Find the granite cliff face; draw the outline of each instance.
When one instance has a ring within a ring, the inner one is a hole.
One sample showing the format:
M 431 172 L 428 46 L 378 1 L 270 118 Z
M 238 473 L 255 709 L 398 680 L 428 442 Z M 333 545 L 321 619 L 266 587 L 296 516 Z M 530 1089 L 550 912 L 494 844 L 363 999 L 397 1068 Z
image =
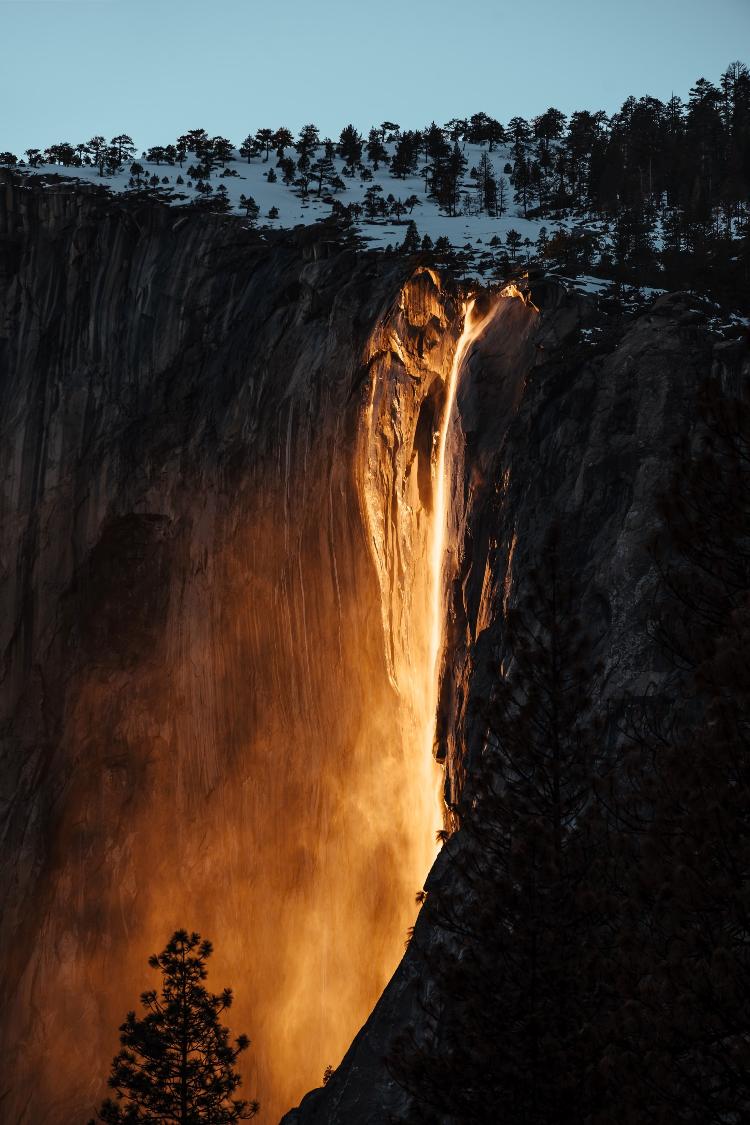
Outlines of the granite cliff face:
M 433 858 L 440 811 L 429 752 L 425 753 L 431 538 L 434 524 L 434 452 L 463 314 L 463 297 L 430 270 L 334 246 L 313 231 L 267 244 L 232 220 L 120 203 L 65 187 L 28 187 L 8 176 L 0 185 L 0 736 L 2 800 L 2 1120 L 56 1125 L 86 1118 L 101 1095 L 120 1020 L 149 980 L 145 960 L 179 925 L 198 929 L 217 944 L 210 982 L 236 989 L 231 1026 L 253 1038 L 244 1087 L 263 1101 L 263 1120 L 273 1121 L 339 1059 L 367 1014 L 375 1008 L 330 1082 L 289 1115 L 289 1121 L 380 1122 L 400 1098 L 381 1062 L 389 1039 L 414 1002 L 416 969 L 407 954 L 379 1001 L 399 958 L 416 891 Z M 674 439 L 690 427 L 693 390 L 715 361 L 731 370 L 743 357 L 719 351 L 694 297 L 664 297 L 626 328 L 592 346 L 578 330 L 598 323 L 590 301 L 549 285 L 526 298 L 503 296 L 466 359 L 448 435 L 450 500 L 445 628 L 435 747 L 453 794 L 483 742 L 475 707 L 502 652 L 503 607 L 553 517 L 564 520 L 584 612 L 605 664 L 600 696 L 611 705 L 658 675 L 645 630 L 652 579 L 643 549 Z
M 429 404 L 414 448 L 423 400 L 434 405 L 460 329 L 460 308 L 432 277 L 313 241 L 267 244 L 219 219 L 115 204 L 97 196 L 5 184 L 2 199 L 1 590 L 3 839 L 3 1105 L 9 1121 L 64 1122 L 85 1118 L 102 1094 L 119 1024 L 150 979 L 146 959 L 180 925 L 200 930 L 218 946 L 210 981 L 236 990 L 231 1026 L 254 1039 L 244 1086 L 263 1095 L 265 1120 L 274 1120 L 339 1058 L 395 968 L 414 911 L 413 896 L 431 862 L 440 814 L 430 763 L 419 743 L 419 678 L 408 680 L 425 644 L 409 607 L 422 605 L 433 410 Z

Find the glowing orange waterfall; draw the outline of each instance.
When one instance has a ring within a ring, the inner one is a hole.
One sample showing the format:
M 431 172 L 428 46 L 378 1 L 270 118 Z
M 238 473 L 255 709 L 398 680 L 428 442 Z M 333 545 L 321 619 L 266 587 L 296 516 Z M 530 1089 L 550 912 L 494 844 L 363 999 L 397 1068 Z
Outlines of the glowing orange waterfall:
M 430 384 L 415 386 L 392 377 L 372 380 L 362 428 L 368 444 L 360 487 L 373 560 L 380 580 L 383 629 L 390 678 L 397 695 L 397 708 L 392 712 L 390 739 L 399 747 L 392 779 L 398 778 L 399 798 L 390 812 L 400 851 L 399 883 L 403 899 L 394 920 L 393 938 L 386 948 L 395 969 L 405 928 L 414 921 L 413 894 L 423 883 L 437 852 L 435 833 L 443 824 L 442 773 L 434 754 L 440 677 L 446 622 L 445 588 L 450 508 L 457 435 L 453 423 L 460 376 L 471 347 L 495 314 L 495 306 L 477 316 L 473 300 L 463 306 L 463 328 L 443 371 L 436 371 Z M 372 342 L 373 353 L 395 355 L 402 364 L 410 362 L 398 332 L 389 330 Z M 418 423 L 408 435 L 398 433 L 406 418 L 415 416 L 415 395 L 420 418 L 426 413 L 428 431 L 421 447 Z M 395 466 L 399 488 L 389 487 L 384 479 L 383 464 Z M 419 316 L 414 295 L 403 302 L 412 320 Z M 422 489 L 416 487 L 414 463 L 423 460 Z
M 299 602 L 279 597 L 279 605 L 298 609 L 297 627 L 288 647 L 291 669 L 308 690 L 300 694 L 298 724 L 279 714 L 279 742 L 287 737 L 282 778 L 272 772 L 250 819 L 264 826 L 253 833 L 255 849 L 264 848 L 247 904 L 257 927 L 262 966 L 247 1022 L 269 1055 L 258 1072 L 258 1090 L 267 1107 L 277 1113 L 320 1082 L 326 1064 L 337 1065 L 398 965 L 416 912 L 415 899 L 437 854 L 436 831 L 443 826 L 442 771 L 433 753 L 445 622 L 445 583 L 453 474 L 461 441 L 454 423 L 457 388 L 470 349 L 495 311 L 477 317 L 473 302 L 457 310 L 434 274 L 424 270 L 404 286 L 398 304 L 371 335 L 363 362 L 369 377 L 362 384 L 350 463 L 336 463 L 325 500 L 330 533 L 323 539 L 324 558 L 311 565 L 312 544 L 319 550 L 319 509 L 311 506 L 303 514 L 302 551 L 295 555 L 293 523 L 285 530 L 284 551 L 290 588 L 300 588 Z M 282 684 L 268 685 L 275 708 L 284 697 Z M 271 926 L 257 904 L 269 902 L 276 913 Z M 425 334 L 438 322 L 431 350 L 424 347 Z M 333 600 L 324 614 L 318 608 L 325 591 Z M 455 322 L 463 312 L 462 330 L 456 341 Z
M 451 465 L 448 453 L 452 419 L 461 370 L 472 344 L 482 333 L 494 314 L 494 305 L 482 316 L 475 315 L 475 301 L 471 300 L 464 306 L 464 325 L 456 347 L 446 389 L 445 404 L 439 430 L 435 433 L 434 480 L 434 502 L 430 552 L 430 618 L 429 651 L 426 669 L 427 681 L 424 742 L 425 752 L 434 760 L 433 754 L 441 663 L 444 643 L 445 619 L 445 571 L 446 539 L 449 516 L 449 490 Z
M 319 1082 L 325 1062 L 336 1066 L 396 968 L 416 912 L 415 899 L 437 854 L 436 831 L 444 825 L 443 772 L 434 754 L 441 672 L 446 630 L 446 587 L 451 553 L 457 549 L 452 504 L 454 477 L 462 463 L 462 436 L 455 422 L 457 391 L 472 347 L 502 307 L 493 301 L 479 314 L 473 300 L 464 304 L 462 328 L 457 340 L 452 331 L 456 314 L 435 275 L 425 269 L 403 288 L 399 308 L 386 317 L 369 341 L 353 465 L 358 511 L 371 565 L 367 580 L 349 595 L 373 606 L 368 628 L 379 618 L 379 643 L 369 651 L 354 648 L 355 634 L 342 634 L 352 656 L 344 680 L 336 681 L 334 653 L 326 649 L 331 663 L 321 668 L 317 701 L 330 710 L 329 737 L 341 740 L 338 754 L 316 736 L 319 775 L 314 792 L 324 815 L 316 821 L 306 808 L 296 810 L 295 830 L 315 859 L 308 887 L 294 887 L 287 948 L 281 959 L 276 936 L 268 965 L 283 964 L 284 972 L 264 1029 L 276 1052 L 270 1080 L 275 1090 L 296 1088 L 300 1093 Z M 442 327 L 430 354 L 423 346 L 426 332 L 438 321 Z M 275 837 L 283 861 L 288 845 Z M 279 893 L 269 885 L 269 900 Z

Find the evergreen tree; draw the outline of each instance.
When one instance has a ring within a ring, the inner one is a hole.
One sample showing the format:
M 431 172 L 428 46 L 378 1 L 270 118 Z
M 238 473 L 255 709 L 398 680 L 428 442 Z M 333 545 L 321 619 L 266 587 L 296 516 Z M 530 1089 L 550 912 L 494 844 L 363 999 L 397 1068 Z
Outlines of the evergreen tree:
M 283 182 L 287 185 L 294 183 L 296 170 L 297 167 L 295 161 L 290 157 L 280 157 L 278 165 L 282 172 Z
M 449 216 L 457 214 L 461 188 L 461 178 L 466 168 L 467 162 L 457 142 L 454 142 L 452 149 L 447 144 L 440 155 L 435 157 L 431 164 L 426 165 L 424 170 L 428 193 Z
M 74 166 L 77 162 L 77 156 L 73 145 L 68 142 L 60 142 L 50 146 L 45 151 L 45 163 L 56 163 L 66 167 Z
M 554 107 L 550 107 L 546 112 L 533 120 L 533 126 L 534 136 L 548 142 L 562 137 L 566 121 L 566 115 Z
M 424 132 L 423 137 L 423 145 L 427 162 L 434 162 L 447 157 L 450 152 L 450 146 L 446 140 L 444 130 L 433 121 Z
M 320 198 L 324 184 L 330 184 L 336 177 L 336 170 L 332 159 L 325 154 L 311 166 L 312 177 L 317 181 L 317 194 Z
M 134 156 L 136 149 L 131 137 L 126 134 L 121 134 L 112 138 L 110 142 L 111 147 L 115 149 L 117 154 L 117 161 L 119 166 L 122 166 L 128 159 L 132 160 Z
M 297 170 L 298 174 L 297 178 L 294 182 L 295 186 L 299 187 L 302 197 L 306 198 L 308 194 L 310 184 L 313 178 L 311 163 L 308 156 L 302 153 L 297 163 Z
M 231 1046 L 228 1031 L 219 1020 L 232 1004 L 232 990 L 226 989 L 220 994 L 209 993 L 203 983 L 207 976 L 206 963 L 213 950 L 210 942 L 201 939 L 199 934 L 176 931 L 162 952 L 149 958 L 149 965 L 162 974 L 161 989 L 145 991 L 140 998 L 146 1014 L 139 1018 L 132 1010 L 120 1028 L 122 1048 L 113 1061 L 109 1084 L 116 1096 L 105 1100 L 97 1115 L 101 1122 L 126 1125 L 174 1123 L 178 1125 L 222 1125 L 254 1117 L 259 1104 L 233 1097 L 242 1080 L 234 1068 L 238 1057 L 250 1044 L 243 1034 Z
M 506 234 L 506 244 L 511 254 L 512 260 L 515 262 L 517 252 L 522 242 L 522 237 L 520 233 L 512 227 Z
M 477 185 L 481 209 L 485 210 L 488 214 L 494 215 L 497 201 L 497 180 L 494 168 L 488 154 L 484 152 L 479 160 Z
M 385 202 L 382 197 L 383 190 L 381 185 L 377 184 L 372 184 L 365 192 L 363 203 L 366 215 L 371 220 L 385 211 Z
M 619 276 L 629 280 L 636 280 L 655 261 L 653 229 L 655 215 L 654 210 L 642 204 L 637 203 L 629 207 L 624 206 L 618 211 L 613 226 L 613 245 Z
M 444 127 L 444 132 L 451 143 L 455 144 L 460 140 L 466 140 L 469 128 L 469 122 L 465 119 L 454 118 L 447 122 Z
M 308 124 L 302 128 L 295 146 L 299 155 L 300 159 L 305 158 L 310 159 L 317 149 L 320 143 L 319 132 L 316 126 L 312 124 Z
M 420 248 L 420 241 L 416 224 L 412 219 L 408 222 L 406 234 L 402 246 L 402 252 L 408 254 L 416 253 Z
M 456 215 L 461 187 L 461 179 L 466 169 L 467 162 L 457 141 L 454 141 L 453 148 L 446 162 L 442 196 L 442 202 L 449 215 Z
M 210 162 L 212 166 L 219 164 L 223 166 L 234 160 L 234 147 L 232 143 L 229 139 L 219 135 L 211 138 L 209 151 L 211 157 Z
M 240 196 L 240 205 L 245 211 L 246 216 L 253 225 L 257 219 L 260 212 L 259 206 L 252 196 L 248 196 L 243 193 Z
M 229 197 L 227 187 L 223 184 L 218 184 L 213 201 L 212 210 L 224 213 L 228 212 L 233 208 Z
M 360 164 L 362 158 L 363 140 L 353 125 L 349 124 L 342 129 L 339 139 L 338 146 L 338 153 L 347 164 L 353 167 Z
M 420 134 L 415 131 L 405 131 L 398 138 L 390 166 L 392 175 L 397 178 L 404 178 L 415 173 L 422 139 Z
M 507 208 L 507 201 L 509 189 L 507 180 L 504 176 L 500 176 L 497 182 L 496 209 L 497 216 L 501 217 Z
M 268 161 L 271 149 L 274 145 L 275 131 L 269 128 L 261 128 L 256 131 L 254 140 L 258 151 L 264 151 L 264 162 Z
M 508 124 L 507 133 L 509 138 L 513 146 L 514 158 L 518 159 L 519 155 L 523 155 L 525 151 L 524 146 L 531 140 L 532 134 L 531 128 L 527 120 L 519 116 L 514 116 Z
M 252 134 L 248 134 L 241 144 L 239 150 L 240 155 L 246 159 L 249 165 L 253 156 L 257 155 L 259 151 L 256 135 Z
M 372 163 L 374 172 L 378 170 L 380 164 L 387 164 L 389 159 L 388 154 L 382 141 L 380 132 L 374 128 L 370 130 L 366 149 L 369 161 Z
M 120 151 L 116 145 L 111 144 L 106 148 L 105 159 L 105 170 L 108 175 L 115 175 L 122 169 L 122 162 L 120 158 Z
M 280 127 L 274 132 L 273 143 L 279 161 L 284 155 L 285 149 L 293 145 L 293 135 L 289 129 L 285 127 Z
M 177 141 L 177 145 L 185 151 L 194 153 L 201 161 L 205 151 L 210 142 L 208 135 L 205 129 L 192 129 L 185 134 L 180 136 Z
M 495 145 L 503 142 L 505 134 L 502 125 L 496 120 L 490 117 L 485 113 L 479 113 L 473 115 L 469 120 L 467 134 L 467 138 L 471 144 L 488 144 L 491 152 Z
M 533 182 L 532 162 L 521 155 L 514 164 L 513 181 L 515 189 L 514 196 L 514 201 L 522 205 L 524 218 L 528 216 L 528 208 Z

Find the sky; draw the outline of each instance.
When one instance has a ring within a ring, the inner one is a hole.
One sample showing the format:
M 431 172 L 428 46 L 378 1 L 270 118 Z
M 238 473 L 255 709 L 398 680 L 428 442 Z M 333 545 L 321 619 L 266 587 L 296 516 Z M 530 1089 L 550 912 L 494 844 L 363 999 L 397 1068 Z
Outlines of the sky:
M 238 142 L 258 128 L 286 125 L 295 131 L 310 120 L 333 137 L 350 121 L 363 131 L 385 119 L 413 128 L 485 111 L 505 123 L 516 114 L 531 118 L 553 104 L 567 113 L 577 109 L 615 111 L 630 94 L 669 98 L 674 91 L 684 97 L 700 75 L 716 81 L 728 64 L 738 58 L 750 65 L 750 0 L 506 0 L 235 0 L 0 0 L 0 147 L 17 153 L 65 140 L 75 144 L 98 134 L 131 133 L 139 149 L 170 141 L 190 128 L 202 128 Z

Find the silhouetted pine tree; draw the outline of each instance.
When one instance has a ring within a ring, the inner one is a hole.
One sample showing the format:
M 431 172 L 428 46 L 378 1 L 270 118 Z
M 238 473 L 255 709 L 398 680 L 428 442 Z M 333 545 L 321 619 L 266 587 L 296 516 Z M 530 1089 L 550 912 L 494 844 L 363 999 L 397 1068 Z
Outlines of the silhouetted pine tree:
M 246 196 L 243 192 L 240 196 L 240 205 L 245 211 L 246 216 L 253 224 L 257 219 L 260 212 L 260 207 L 252 196 Z
M 366 147 L 368 158 L 372 164 L 375 171 L 377 171 L 380 165 L 388 163 L 388 154 L 382 141 L 380 131 L 374 128 L 370 130 Z
M 406 234 L 402 246 L 402 252 L 407 253 L 416 253 L 420 248 L 420 241 L 416 224 L 412 219 L 408 222 Z
M 211 942 L 201 939 L 199 934 L 176 931 L 162 952 L 148 959 L 151 967 L 160 971 L 163 978 L 160 992 L 148 990 L 139 997 L 147 1014 L 140 1018 L 130 1011 L 120 1030 L 122 1049 L 114 1059 L 108 1084 L 116 1093 L 115 1099 L 107 1098 L 98 1112 L 99 1122 L 124 1125 L 174 1123 L 178 1125 L 222 1125 L 254 1117 L 259 1104 L 233 1097 L 242 1080 L 234 1068 L 238 1055 L 250 1046 L 247 1037 L 241 1034 L 231 1046 L 228 1029 L 220 1023 L 220 1016 L 230 1008 L 233 996 L 229 988 L 218 994 L 209 993 L 202 983 L 207 977 L 206 962 L 212 951 Z
M 353 125 L 349 124 L 343 128 L 340 134 L 338 145 L 338 152 L 346 164 L 353 167 L 359 164 L 362 158 L 363 140 Z
M 264 161 L 268 162 L 271 148 L 273 147 L 275 134 L 274 130 L 266 127 L 258 129 L 255 134 L 254 139 L 257 150 L 265 152 Z

